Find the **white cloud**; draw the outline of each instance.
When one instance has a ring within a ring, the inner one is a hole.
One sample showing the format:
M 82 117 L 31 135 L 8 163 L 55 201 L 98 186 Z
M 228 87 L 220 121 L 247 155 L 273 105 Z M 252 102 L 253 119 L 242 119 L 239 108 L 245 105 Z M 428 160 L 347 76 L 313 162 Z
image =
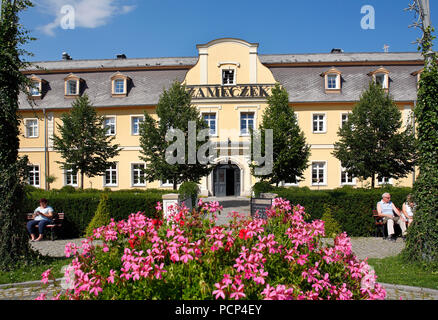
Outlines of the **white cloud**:
M 96 28 L 107 24 L 117 15 L 129 13 L 135 9 L 135 5 L 130 5 L 122 4 L 123 0 L 43 0 L 39 0 L 36 4 L 44 14 L 48 14 L 55 17 L 53 21 L 39 28 L 43 32 L 51 36 L 55 35 L 55 31 L 57 28 L 61 28 L 61 21 L 65 20 L 66 12 L 62 13 L 61 9 L 66 6 L 72 6 L 74 9 L 74 24 L 75 28 Z

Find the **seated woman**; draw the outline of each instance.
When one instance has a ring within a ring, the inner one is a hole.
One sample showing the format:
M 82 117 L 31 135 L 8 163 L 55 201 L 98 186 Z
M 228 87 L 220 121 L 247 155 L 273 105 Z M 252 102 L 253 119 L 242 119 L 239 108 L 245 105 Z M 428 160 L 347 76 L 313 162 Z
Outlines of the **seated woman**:
M 403 205 L 402 210 L 403 213 L 407 219 L 408 223 L 408 227 L 410 226 L 413 221 L 413 218 L 415 211 L 416 206 L 413 200 L 413 198 L 411 194 L 408 194 L 406 201 Z
M 54 211 L 52 207 L 48 206 L 48 202 L 46 198 L 42 198 L 39 203 L 41 203 L 39 207 L 35 209 L 33 216 L 33 220 L 29 221 L 27 224 L 27 229 L 31 236 L 31 241 L 38 241 L 42 240 L 45 226 L 54 223 L 53 219 L 52 221 Z M 39 234 L 37 239 L 35 239 L 35 233 L 34 233 L 36 224 L 38 226 L 38 230 Z

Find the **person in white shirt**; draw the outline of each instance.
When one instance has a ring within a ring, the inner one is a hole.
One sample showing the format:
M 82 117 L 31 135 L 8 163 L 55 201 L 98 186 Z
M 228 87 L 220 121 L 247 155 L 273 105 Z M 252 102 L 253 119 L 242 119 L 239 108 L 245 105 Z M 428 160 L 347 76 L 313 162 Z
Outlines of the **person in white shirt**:
M 48 201 L 43 197 L 40 201 L 40 207 L 36 208 L 33 215 L 33 219 L 27 223 L 27 229 L 31 237 L 31 241 L 38 241 L 42 240 L 43 236 L 44 229 L 46 225 L 54 223 L 53 218 L 53 214 L 54 212 L 52 207 L 48 206 Z M 39 234 L 37 239 L 36 237 L 35 232 L 35 226 L 38 225 L 38 230 Z
M 413 220 L 413 217 L 415 212 L 416 206 L 413 200 L 413 198 L 411 194 L 409 194 L 406 199 L 406 202 L 403 204 L 402 211 L 406 218 L 408 223 L 408 227 L 412 224 Z

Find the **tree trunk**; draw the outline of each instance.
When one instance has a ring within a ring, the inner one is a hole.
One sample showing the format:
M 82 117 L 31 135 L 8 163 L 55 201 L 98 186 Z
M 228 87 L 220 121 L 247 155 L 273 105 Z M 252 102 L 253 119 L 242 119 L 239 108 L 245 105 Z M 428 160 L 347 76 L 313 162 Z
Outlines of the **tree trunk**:
M 177 182 L 175 178 L 173 181 L 173 190 L 176 191 L 177 189 Z
M 81 184 L 80 187 L 82 191 L 84 188 L 84 174 L 81 170 Z
M 371 188 L 374 189 L 375 187 L 375 175 L 373 172 L 371 179 L 372 179 L 371 184 Z

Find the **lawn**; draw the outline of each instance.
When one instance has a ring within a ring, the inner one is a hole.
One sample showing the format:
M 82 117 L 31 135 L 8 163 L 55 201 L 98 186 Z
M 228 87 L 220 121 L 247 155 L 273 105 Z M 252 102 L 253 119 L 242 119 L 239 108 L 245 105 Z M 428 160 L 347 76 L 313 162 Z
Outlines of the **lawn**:
M 0 270 L 0 284 L 5 284 L 23 282 L 38 280 L 41 280 L 41 274 L 48 269 L 51 268 L 53 273 L 56 278 L 62 278 L 64 275 L 62 271 L 61 272 L 62 267 L 67 265 L 73 260 L 70 258 L 44 258 L 43 260 L 36 262 L 30 266 L 22 267 L 13 271 L 5 272 Z
M 396 284 L 420 287 L 435 289 L 438 289 L 438 270 L 424 270 L 419 264 L 408 264 L 402 261 L 399 255 L 382 259 L 368 259 L 368 263 L 374 268 L 378 277 L 378 282 L 392 284 Z

